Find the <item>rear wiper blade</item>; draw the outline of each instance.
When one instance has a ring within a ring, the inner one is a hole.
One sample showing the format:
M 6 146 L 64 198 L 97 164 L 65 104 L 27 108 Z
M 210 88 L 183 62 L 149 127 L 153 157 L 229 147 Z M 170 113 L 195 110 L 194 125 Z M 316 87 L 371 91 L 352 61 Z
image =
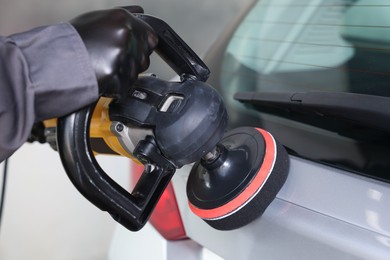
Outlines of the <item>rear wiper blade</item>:
M 338 92 L 330 92 L 315 91 L 311 92 L 279 93 L 281 92 L 239 92 L 235 94 L 234 98 L 245 104 L 250 106 L 259 111 L 283 116 L 297 114 L 305 117 L 309 116 L 313 118 L 317 121 L 322 119 L 331 119 L 385 131 L 390 132 L 390 98 L 385 97 L 361 94 Z

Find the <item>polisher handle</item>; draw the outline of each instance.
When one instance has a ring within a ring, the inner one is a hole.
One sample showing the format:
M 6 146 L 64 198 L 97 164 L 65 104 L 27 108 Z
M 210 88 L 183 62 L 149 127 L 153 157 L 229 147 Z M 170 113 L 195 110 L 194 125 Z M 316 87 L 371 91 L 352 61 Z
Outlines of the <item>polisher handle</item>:
M 58 144 L 60 156 L 64 167 L 69 178 L 82 195 L 101 210 L 106 211 L 118 222 L 127 228 L 132 231 L 137 231 L 142 228 L 147 221 L 159 199 L 175 172 L 175 168 L 159 154 L 158 149 L 154 142 L 153 137 L 148 137 L 137 146 L 134 153 L 139 159 L 145 163 L 145 168 L 132 193 L 129 193 L 109 177 L 99 165 L 96 160 L 90 147 L 89 130 L 91 118 L 95 105 L 92 105 L 85 108 L 76 113 L 60 119 L 57 126 L 58 134 Z
M 209 78 L 210 71 L 203 61 L 195 53 L 180 37 L 167 23 L 160 19 L 146 14 L 133 14 L 138 18 L 142 20 L 151 26 L 159 37 L 159 42 L 156 51 L 161 58 L 180 76 L 183 74 L 187 74 L 193 76 L 198 80 L 205 82 Z

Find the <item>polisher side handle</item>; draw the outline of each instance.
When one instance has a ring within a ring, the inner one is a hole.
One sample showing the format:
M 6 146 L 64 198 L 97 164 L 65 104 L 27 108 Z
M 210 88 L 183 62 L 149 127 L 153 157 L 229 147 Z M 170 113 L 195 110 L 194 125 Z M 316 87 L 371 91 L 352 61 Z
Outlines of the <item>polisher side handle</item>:
M 203 61 L 195 53 L 180 37 L 167 23 L 160 19 L 146 14 L 133 14 L 138 18 L 142 20 L 151 26 L 159 37 L 159 42 L 155 52 L 180 76 L 183 74 L 194 76 L 197 80 L 205 82 L 209 78 L 210 71 Z
M 64 167 L 68 176 L 74 185 L 83 196 L 100 209 L 107 212 L 118 222 L 131 231 L 138 231 L 145 225 L 164 190 L 169 183 L 176 169 L 160 155 L 152 137 L 148 137 L 137 146 L 134 153 L 141 161 L 145 163 L 145 169 L 133 192 L 129 193 L 107 175 L 97 162 L 90 147 L 89 131 L 91 118 L 95 105 L 91 105 L 69 116 L 60 119 L 57 126 L 58 132 L 58 144 L 60 156 Z

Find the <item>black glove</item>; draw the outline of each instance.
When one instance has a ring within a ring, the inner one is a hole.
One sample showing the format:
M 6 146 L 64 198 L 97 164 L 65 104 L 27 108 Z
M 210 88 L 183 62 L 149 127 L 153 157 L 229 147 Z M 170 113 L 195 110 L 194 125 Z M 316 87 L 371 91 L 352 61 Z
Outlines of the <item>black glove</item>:
M 99 87 L 99 94 L 105 96 L 118 98 L 125 95 L 133 83 L 137 78 L 139 73 L 147 69 L 150 63 L 149 56 L 157 45 L 158 39 L 152 28 L 144 22 L 132 15 L 131 12 L 138 13 L 143 12 L 142 8 L 136 6 L 97 11 L 84 14 L 70 21 L 80 35 L 85 45 L 90 56 L 91 62 L 96 74 Z

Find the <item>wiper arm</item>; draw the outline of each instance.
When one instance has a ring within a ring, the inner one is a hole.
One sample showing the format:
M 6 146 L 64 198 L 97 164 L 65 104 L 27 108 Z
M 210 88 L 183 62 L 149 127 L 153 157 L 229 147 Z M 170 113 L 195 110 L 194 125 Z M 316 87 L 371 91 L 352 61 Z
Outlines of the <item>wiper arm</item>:
M 317 121 L 323 119 L 331 119 L 344 122 L 390 132 L 390 98 L 385 97 L 351 93 L 333 92 L 327 92 L 313 91 L 315 92 L 294 93 L 258 92 L 239 92 L 235 94 L 234 98 L 245 104 L 252 106 L 255 110 L 280 115 L 278 116 L 297 115 L 301 118 L 309 116 L 313 118 Z

